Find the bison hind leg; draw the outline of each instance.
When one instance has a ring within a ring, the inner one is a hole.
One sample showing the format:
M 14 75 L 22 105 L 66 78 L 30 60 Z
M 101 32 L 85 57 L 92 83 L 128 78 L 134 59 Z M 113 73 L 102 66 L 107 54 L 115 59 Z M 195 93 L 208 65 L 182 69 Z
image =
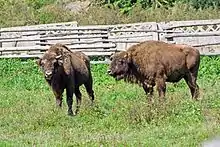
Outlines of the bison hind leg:
M 166 86 L 165 79 L 163 78 L 157 78 L 156 80 L 157 90 L 160 98 L 164 98 L 165 96 L 166 90 Z
M 88 96 L 89 94 L 89 97 L 93 105 L 94 99 L 94 93 L 92 83 L 93 85 L 92 80 L 90 80 L 83 85 L 85 86 Z
M 192 98 L 198 100 L 199 94 L 199 87 L 196 82 L 197 76 L 195 74 L 191 73 L 187 73 L 185 77 L 184 78 L 187 84 L 190 89 L 191 94 Z
M 76 107 L 75 114 L 78 114 L 79 110 L 81 105 L 82 95 L 80 91 L 78 85 L 75 90 L 76 100 Z
M 153 92 L 153 86 L 151 85 L 143 84 L 143 88 L 145 92 L 145 93 L 148 97 L 149 102 L 151 103 L 152 102 Z

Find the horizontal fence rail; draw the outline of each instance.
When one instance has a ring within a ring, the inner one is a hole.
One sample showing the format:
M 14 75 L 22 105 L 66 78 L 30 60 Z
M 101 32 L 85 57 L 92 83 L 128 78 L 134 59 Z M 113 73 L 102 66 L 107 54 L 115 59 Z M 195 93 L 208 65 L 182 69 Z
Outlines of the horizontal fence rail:
M 77 22 L 69 22 L 49 24 L 45 24 L 30 26 L 26 26 L 6 28 L 0 28 L 0 58 L 40 58 L 50 46 L 57 43 L 61 43 L 66 45 L 73 51 L 81 51 L 90 56 L 102 56 L 106 57 L 106 60 L 93 62 L 94 63 L 107 63 L 110 55 L 116 52 L 128 49 L 132 45 L 148 40 L 160 40 L 166 42 L 177 44 L 188 44 L 198 49 L 202 55 L 220 55 L 220 19 L 214 20 L 203 20 L 185 21 L 155 22 L 151 22 L 127 24 L 109 25 L 85 26 L 78 26 Z

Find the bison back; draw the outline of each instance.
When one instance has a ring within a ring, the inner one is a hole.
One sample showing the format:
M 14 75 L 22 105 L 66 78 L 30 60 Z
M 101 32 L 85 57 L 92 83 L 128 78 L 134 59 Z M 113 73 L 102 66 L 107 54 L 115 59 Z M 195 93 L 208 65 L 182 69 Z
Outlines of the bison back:
M 133 63 L 134 61 L 136 65 L 137 65 L 141 73 L 148 77 L 151 76 L 165 75 L 167 79 L 167 81 L 174 82 L 178 82 L 185 74 L 189 68 L 190 67 L 195 66 L 198 56 L 197 58 L 197 54 L 195 58 L 196 51 L 193 49 L 189 47 L 183 46 L 179 47 L 175 45 L 162 42 L 158 41 L 148 41 L 141 43 L 138 45 L 134 46 L 127 50 L 132 54 Z
M 88 56 L 82 52 L 80 51 L 75 51 L 74 54 L 86 63 L 87 68 L 91 69 L 90 68 L 90 60 Z

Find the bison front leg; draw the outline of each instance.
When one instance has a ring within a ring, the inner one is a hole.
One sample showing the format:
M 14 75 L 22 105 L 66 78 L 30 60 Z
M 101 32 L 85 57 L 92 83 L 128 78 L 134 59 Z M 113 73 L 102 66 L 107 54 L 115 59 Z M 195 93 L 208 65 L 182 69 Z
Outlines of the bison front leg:
M 152 102 L 153 92 L 153 86 L 145 84 L 143 84 L 143 88 L 145 92 L 146 95 L 148 95 L 149 99 L 148 98 L 149 102 Z
M 53 90 L 53 92 L 55 96 L 56 100 L 56 104 L 58 107 L 62 107 L 62 96 L 63 90 L 57 91 Z
M 66 95 L 67 99 L 66 97 L 68 108 L 68 115 L 72 115 L 71 116 L 73 115 L 72 106 L 73 102 L 73 98 L 74 88 L 72 86 L 68 86 L 66 89 Z
M 165 96 L 166 88 L 166 84 L 164 78 L 157 78 L 156 80 L 157 90 L 160 98 L 164 98 Z

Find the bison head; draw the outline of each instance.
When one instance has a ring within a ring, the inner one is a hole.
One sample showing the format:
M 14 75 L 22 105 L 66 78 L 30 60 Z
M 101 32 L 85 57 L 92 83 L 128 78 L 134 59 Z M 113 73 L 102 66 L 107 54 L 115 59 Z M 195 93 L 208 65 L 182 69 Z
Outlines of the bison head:
M 60 55 L 55 54 L 57 53 L 52 53 L 46 52 L 43 56 L 43 57 L 37 60 L 37 63 L 40 67 L 44 74 L 46 80 L 51 80 L 52 76 L 58 71 L 58 67 L 63 65 L 63 63 L 62 56 Z
M 110 67 L 108 71 L 108 73 L 109 75 L 114 77 L 116 80 L 120 80 L 124 78 L 126 75 L 127 74 L 128 74 L 131 61 L 131 59 L 130 54 L 124 51 L 123 52 L 117 53 L 116 53 L 110 57 L 111 63 L 110 62 Z

